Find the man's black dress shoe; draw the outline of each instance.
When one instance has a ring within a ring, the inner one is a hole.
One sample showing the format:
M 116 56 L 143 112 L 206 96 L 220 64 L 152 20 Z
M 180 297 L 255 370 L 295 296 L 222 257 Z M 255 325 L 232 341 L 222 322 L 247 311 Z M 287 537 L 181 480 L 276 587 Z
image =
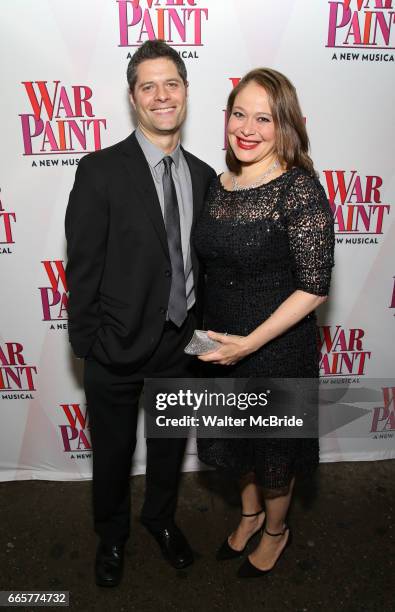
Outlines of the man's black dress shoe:
M 170 526 L 159 530 L 155 530 L 147 526 L 148 531 L 153 535 L 160 547 L 163 555 L 168 562 L 176 569 L 181 569 L 186 567 L 193 563 L 193 553 L 185 537 L 179 528 L 175 525 Z
M 98 547 L 96 556 L 95 569 L 96 584 L 99 586 L 110 587 L 117 586 L 120 582 L 122 577 L 123 567 L 124 549 L 123 545 L 110 545 L 101 542 Z

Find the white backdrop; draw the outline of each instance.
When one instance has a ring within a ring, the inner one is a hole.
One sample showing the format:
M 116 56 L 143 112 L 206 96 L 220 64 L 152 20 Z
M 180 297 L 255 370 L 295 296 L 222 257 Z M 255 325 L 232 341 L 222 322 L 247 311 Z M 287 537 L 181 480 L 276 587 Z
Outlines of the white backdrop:
M 67 290 L 64 277 L 65 250 L 64 215 L 78 160 L 87 152 L 113 144 L 127 136 L 133 128 L 127 95 L 126 70 L 128 60 L 140 43 L 150 37 L 163 37 L 185 57 L 190 84 L 189 113 L 183 136 L 183 145 L 221 172 L 224 167 L 224 111 L 228 94 L 238 78 L 255 66 L 269 66 L 286 74 L 297 88 L 312 144 L 312 155 L 336 214 L 337 248 L 330 301 L 319 313 L 322 350 L 322 386 L 338 395 L 338 431 L 321 439 L 321 461 L 384 459 L 395 456 L 394 361 L 395 266 L 394 261 L 395 226 L 392 202 L 395 198 L 393 139 L 395 27 L 391 0 L 331 2 L 324 0 L 155 0 L 94 0 L 2 0 L 0 7 L 1 99 L 0 253 L 1 278 L 0 293 L 0 480 L 39 478 L 56 480 L 90 478 L 91 465 L 89 426 L 81 380 L 81 364 L 72 357 L 67 338 Z M 345 383 L 356 389 L 376 388 L 370 402 L 358 393 L 345 403 L 339 388 Z M 140 435 L 133 473 L 144 472 L 144 437 Z M 187 470 L 199 468 L 192 440 L 184 465 Z

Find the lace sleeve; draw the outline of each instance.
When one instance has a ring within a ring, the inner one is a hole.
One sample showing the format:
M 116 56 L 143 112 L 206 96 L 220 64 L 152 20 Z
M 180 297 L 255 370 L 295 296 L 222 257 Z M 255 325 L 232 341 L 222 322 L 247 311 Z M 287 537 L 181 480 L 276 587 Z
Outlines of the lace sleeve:
M 294 272 L 298 289 L 320 296 L 326 296 L 329 291 L 331 275 L 331 270 L 334 264 L 334 247 L 335 241 L 333 216 L 324 190 L 318 179 L 304 173 L 299 175 L 288 189 L 285 196 L 285 210 L 291 255 L 294 261 Z

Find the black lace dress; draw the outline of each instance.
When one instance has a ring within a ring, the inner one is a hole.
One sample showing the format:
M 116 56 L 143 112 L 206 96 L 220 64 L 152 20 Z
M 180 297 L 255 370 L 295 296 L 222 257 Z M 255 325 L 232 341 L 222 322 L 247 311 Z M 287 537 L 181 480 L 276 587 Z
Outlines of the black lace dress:
M 246 336 L 268 318 L 285 299 L 297 289 L 320 296 L 328 295 L 333 260 L 334 246 L 333 217 L 323 188 L 318 180 L 300 168 L 294 168 L 266 184 L 239 191 L 226 191 L 217 177 L 211 185 L 204 210 L 195 227 L 193 240 L 206 274 L 205 292 L 204 329 Z M 319 445 L 317 439 L 197 439 L 199 459 L 212 466 L 230 469 L 238 476 L 254 471 L 258 482 L 267 489 L 286 489 L 295 473 L 311 473 L 319 462 Z M 307 378 L 318 377 L 319 367 L 316 319 L 314 311 L 289 330 L 233 366 L 209 366 L 207 375 L 219 377 L 272 377 Z

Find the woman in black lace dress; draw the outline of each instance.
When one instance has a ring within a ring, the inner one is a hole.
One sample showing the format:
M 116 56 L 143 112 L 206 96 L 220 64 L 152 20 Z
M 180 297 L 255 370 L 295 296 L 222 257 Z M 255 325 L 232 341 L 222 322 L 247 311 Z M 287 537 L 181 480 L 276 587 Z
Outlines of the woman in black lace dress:
M 270 69 L 257 69 L 247 74 L 233 90 L 228 101 L 228 146 L 226 162 L 229 170 L 216 179 L 211 186 L 205 208 L 196 226 L 194 241 L 206 272 L 204 329 L 212 330 L 208 335 L 221 343 L 221 348 L 198 358 L 210 364 L 212 376 L 300 378 L 318 377 L 318 352 L 315 310 L 327 297 L 333 263 L 334 239 L 333 218 L 324 190 L 318 180 L 308 153 L 308 138 L 294 87 L 282 74 Z M 239 569 L 239 577 L 261 576 L 272 568 L 290 539 L 290 531 L 285 522 L 296 474 L 312 473 L 319 461 L 318 439 L 201 439 L 197 441 L 199 458 L 207 464 L 233 470 L 241 484 L 242 514 L 239 525 L 218 550 L 217 559 L 228 559 L 241 555 L 249 539 L 265 525 L 258 546 Z

